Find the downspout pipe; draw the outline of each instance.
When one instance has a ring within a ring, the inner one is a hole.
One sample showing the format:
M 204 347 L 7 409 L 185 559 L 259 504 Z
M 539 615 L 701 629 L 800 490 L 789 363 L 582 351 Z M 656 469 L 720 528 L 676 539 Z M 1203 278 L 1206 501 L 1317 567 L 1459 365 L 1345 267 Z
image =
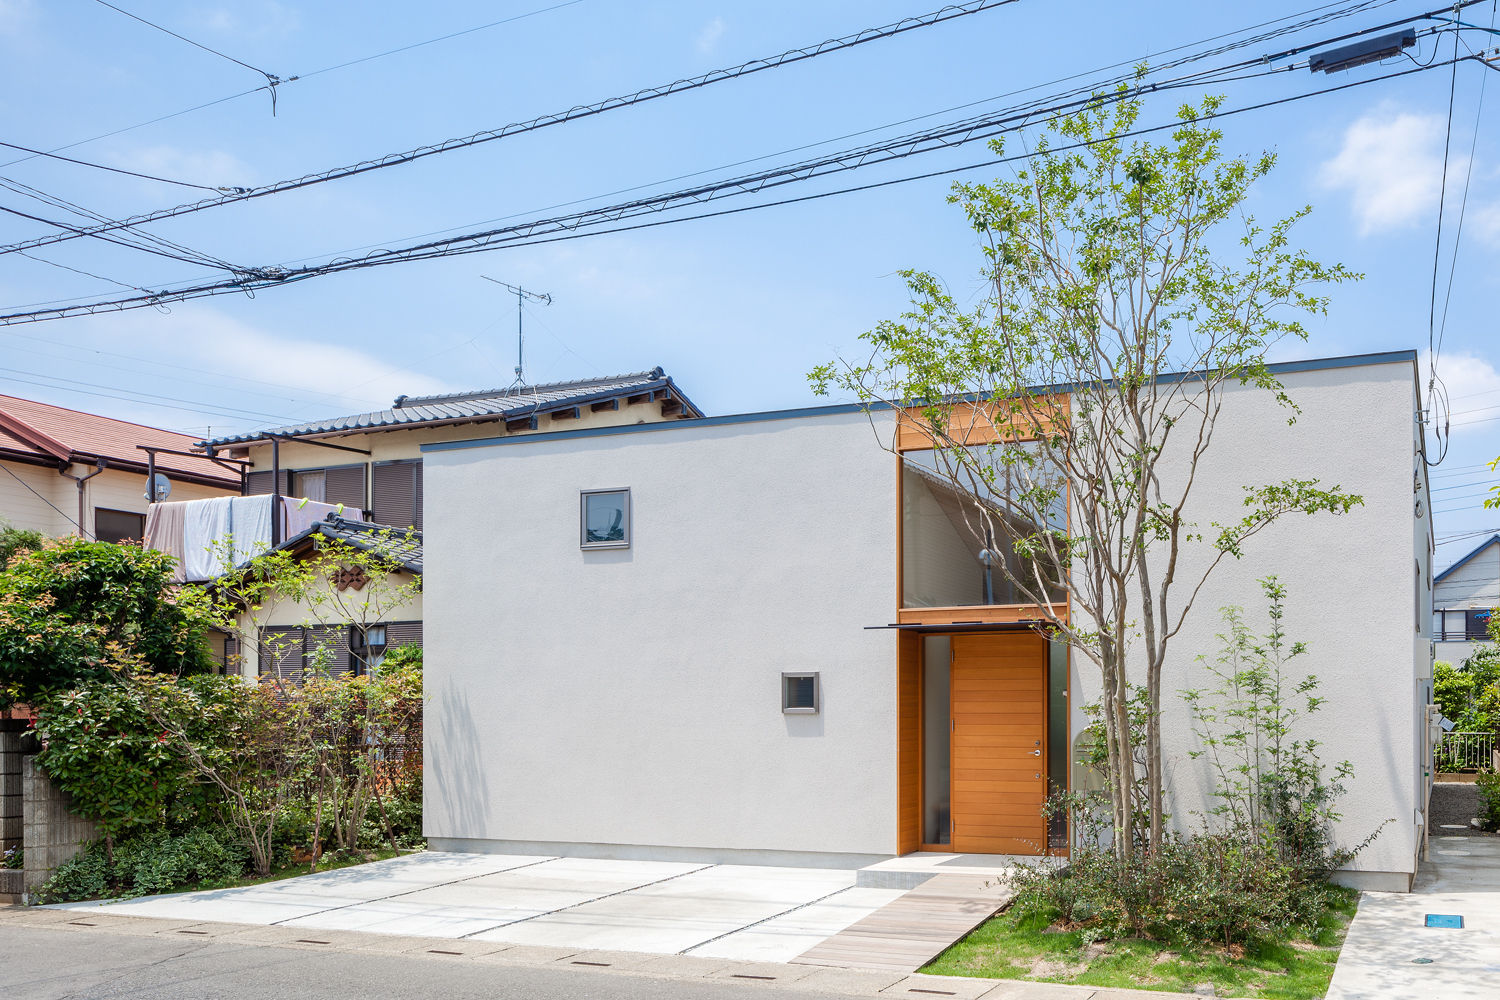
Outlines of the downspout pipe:
M 76 524 L 79 529 L 79 538 L 87 537 L 98 538 L 93 533 L 83 526 L 86 519 L 86 503 L 85 484 L 94 477 L 105 471 L 107 461 L 103 458 L 98 458 L 94 471 L 85 476 L 79 477 L 69 472 L 66 467 L 58 470 L 60 475 L 74 480 L 77 485 L 78 497 L 78 516 Z

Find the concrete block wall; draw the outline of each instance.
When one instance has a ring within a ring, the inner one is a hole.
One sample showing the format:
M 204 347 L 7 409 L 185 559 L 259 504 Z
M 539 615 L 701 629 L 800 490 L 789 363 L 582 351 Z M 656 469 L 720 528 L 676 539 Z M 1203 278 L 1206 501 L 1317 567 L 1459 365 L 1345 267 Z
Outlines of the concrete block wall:
M 68 797 L 37 767 L 34 756 L 22 757 L 21 770 L 24 818 L 24 891 L 30 893 L 39 887 L 58 866 L 80 853 L 83 846 L 98 837 L 96 823 L 77 817 L 70 811 Z

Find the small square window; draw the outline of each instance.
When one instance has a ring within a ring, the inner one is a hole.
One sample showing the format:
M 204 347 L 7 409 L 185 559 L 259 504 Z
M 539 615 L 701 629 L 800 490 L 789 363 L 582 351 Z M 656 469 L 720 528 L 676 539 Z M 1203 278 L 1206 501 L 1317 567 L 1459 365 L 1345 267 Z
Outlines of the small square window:
M 586 549 L 607 548 L 628 548 L 630 544 L 631 517 L 630 512 L 630 491 L 626 489 L 583 491 L 581 495 L 581 547 Z
M 784 714 L 817 714 L 820 710 L 820 685 L 818 671 L 805 673 L 782 673 L 782 710 Z

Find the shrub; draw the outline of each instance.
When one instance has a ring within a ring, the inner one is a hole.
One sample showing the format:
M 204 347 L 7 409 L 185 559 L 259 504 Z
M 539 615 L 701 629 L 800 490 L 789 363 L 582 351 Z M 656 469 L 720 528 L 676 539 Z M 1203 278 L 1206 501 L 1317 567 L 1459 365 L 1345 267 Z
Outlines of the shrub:
M 171 578 L 173 559 L 163 553 L 131 546 L 66 539 L 14 557 L 0 575 L 0 707 L 11 701 L 34 703 L 47 695 L 72 688 L 83 682 L 111 680 L 114 665 L 127 663 L 136 668 L 177 675 L 210 671 L 214 665 L 204 635 L 210 611 L 195 591 L 173 589 Z
M 108 844 L 117 838 L 164 828 L 200 824 L 209 818 L 223 796 L 213 786 L 200 780 L 150 711 L 139 686 L 112 680 L 88 682 L 73 690 L 48 697 L 37 705 L 36 731 L 43 747 L 36 761 L 58 787 L 69 794 L 78 813 L 97 822 Z M 212 724 L 213 713 L 197 711 L 183 719 L 183 730 L 200 746 L 222 743 L 228 736 Z M 236 693 L 229 688 L 242 686 L 234 679 L 206 675 L 177 682 L 207 700 L 221 700 Z
M 1500 775 L 1493 772 L 1482 772 L 1476 778 L 1476 784 L 1479 796 L 1479 818 L 1484 829 L 1491 831 L 1500 830 Z
M 220 882 L 239 878 L 245 873 L 249 858 L 244 849 L 225 831 L 201 827 L 176 836 L 159 832 L 122 841 L 115 846 L 112 861 L 102 843 L 95 843 L 59 868 L 37 892 L 40 902 L 53 903 L 112 897 L 128 897 L 166 892 L 203 882 Z
M 42 548 L 46 539 L 40 531 L 15 528 L 0 518 L 0 572 L 4 571 L 11 558 L 19 553 L 33 551 Z

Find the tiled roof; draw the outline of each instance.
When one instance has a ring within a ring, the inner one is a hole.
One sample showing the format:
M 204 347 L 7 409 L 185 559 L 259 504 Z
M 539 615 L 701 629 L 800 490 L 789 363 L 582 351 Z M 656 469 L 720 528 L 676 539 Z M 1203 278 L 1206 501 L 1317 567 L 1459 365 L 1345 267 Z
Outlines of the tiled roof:
M 192 436 L 26 399 L 0 395 L 0 451 L 48 460 L 91 464 L 102 457 L 112 466 L 144 470 L 148 457 L 137 445 L 146 445 L 188 452 L 196 442 Z M 239 489 L 240 475 L 205 458 L 160 454 L 156 463 L 159 470 L 168 474 L 189 475 L 201 481 L 215 481 L 231 489 Z
M 283 542 L 277 549 L 298 549 L 312 542 L 316 536 L 344 542 L 357 548 L 375 552 L 419 576 L 423 571 L 423 544 L 421 531 L 396 529 L 331 514 L 303 532 Z
M 669 388 L 691 416 L 703 415 L 677 389 L 661 367 L 648 371 L 608 377 L 441 395 L 397 398 L 390 409 L 261 430 L 212 440 L 206 443 L 213 447 L 264 441 L 272 437 L 328 436 L 433 423 L 458 423 L 517 418 L 624 395 Z

